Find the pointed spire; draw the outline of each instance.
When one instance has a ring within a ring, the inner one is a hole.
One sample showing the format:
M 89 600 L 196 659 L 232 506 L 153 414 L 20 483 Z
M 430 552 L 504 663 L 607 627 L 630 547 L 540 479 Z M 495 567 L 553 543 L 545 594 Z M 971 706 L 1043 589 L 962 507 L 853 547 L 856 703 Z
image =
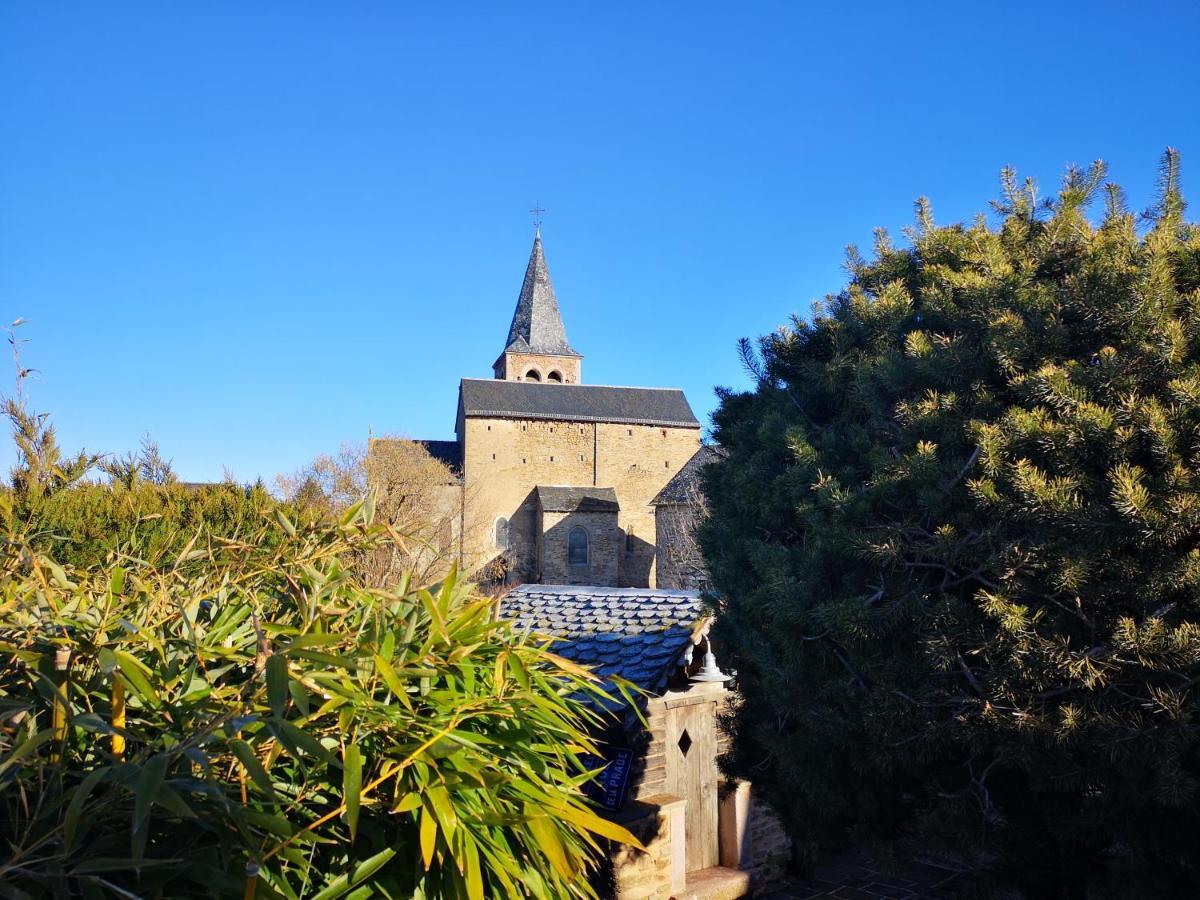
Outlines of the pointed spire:
M 557 301 L 543 251 L 539 226 L 535 233 L 535 240 L 510 328 L 505 349 L 511 351 L 556 355 L 578 355 L 568 344 Z

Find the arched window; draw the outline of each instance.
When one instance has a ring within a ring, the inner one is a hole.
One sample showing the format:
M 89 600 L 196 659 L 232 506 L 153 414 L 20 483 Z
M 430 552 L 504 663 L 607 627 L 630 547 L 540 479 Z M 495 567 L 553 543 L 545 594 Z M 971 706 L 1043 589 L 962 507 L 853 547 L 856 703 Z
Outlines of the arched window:
M 531 381 L 540 382 L 541 378 L 540 373 L 535 369 L 531 369 L 526 372 L 525 379 Z
M 548 373 L 546 380 L 549 382 L 563 383 L 563 379 L 562 375 L 558 370 L 553 370 Z
M 568 533 L 568 564 L 574 566 L 587 566 L 589 559 L 589 539 L 587 531 L 583 528 L 577 526 Z
M 509 523 L 508 518 L 501 517 L 496 520 L 495 525 L 494 543 L 497 549 L 508 549 L 509 545 Z
M 633 554 L 635 547 L 635 534 L 633 526 L 629 526 L 626 528 L 625 539 L 625 554 Z

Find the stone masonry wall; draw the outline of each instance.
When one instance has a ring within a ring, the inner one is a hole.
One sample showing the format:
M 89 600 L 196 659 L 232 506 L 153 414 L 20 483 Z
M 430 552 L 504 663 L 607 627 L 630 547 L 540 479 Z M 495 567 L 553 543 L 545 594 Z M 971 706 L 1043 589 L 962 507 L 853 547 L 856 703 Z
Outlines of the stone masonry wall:
M 678 859 L 678 846 L 683 842 L 675 839 L 674 830 L 683 828 L 682 801 L 677 798 L 661 797 L 648 797 L 645 801 L 629 805 L 615 820 L 631 832 L 645 847 L 644 852 L 625 845 L 617 846 L 612 857 L 612 891 L 617 900 L 669 900 L 683 884 L 682 860 Z
M 655 526 L 651 500 L 699 448 L 699 428 L 530 420 L 469 418 L 465 423 L 464 477 L 470 504 L 477 507 L 479 518 L 491 523 L 502 516 L 510 520 L 511 565 L 518 580 L 532 581 L 537 570 L 538 529 L 536 503 L 532 491 L 538 485 L 614 487 L 620 507 L 617 524 L 629 552 L 620 546 L 619 583 L 623 586 L 654 586 Z M 496 555 L 489 527 L 487 539 L 467 548 L 468 571 Z
M 578 384 L 581 380 L 581 358 L 565 356 L 519 353 L 504 353 L 503 369 L 497 376 L 512 381 L 537 380 L 543 382 L 549 381 L 548 375 L 556 370 L 561 376 L 564 384 Z M 539 379 L 526 379 L 526 375 L 531 369 L 539 373 Z
M 698 508 L 693 505 L 662 505 L 655 507 L 656 587 L 689 590 L 700 590 L 707 584 L 707 572 L 695 538 L 695 531 L 700 517 Z
M 541 513 L 541 582 L 545 584 L 566 584 L 608 586 L 616 586 L 618 581 L 622 536 L 617 526 L 616 512 L 558 512 L 546 511 Z M 588 534 L 589 542 L 588 564 L 584 565 L 570 565 L 568 558 L 568 535 L 576 527 L 583 527 Z
M 779 818 L 767 803 L 752 798 L 749 817 L 750 840 L 747 858 L 742 861 L 741 868 L 749 872 L 752 884 L 756 890 L 779 884 L 787 877 L 792 857 L 793 845 Z

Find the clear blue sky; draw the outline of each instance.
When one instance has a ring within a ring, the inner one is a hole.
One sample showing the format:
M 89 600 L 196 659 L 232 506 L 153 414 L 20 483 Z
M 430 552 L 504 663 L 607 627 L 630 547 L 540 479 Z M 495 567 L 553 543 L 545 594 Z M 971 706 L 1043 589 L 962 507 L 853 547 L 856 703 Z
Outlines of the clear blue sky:
M 737 337 L 764 333 L 843 283 L 843 246 L 852 241 L 869 248 L 873 227 L 902 228 L 918 195 L 931 196 L 939 222 L 969 218 L 996 195 L 998 168 L 1009 163 L 1053 190 L 1065 165 L 1103 157 L 1137 209 L 1150 205 L 1158 155 L 1170 143 L 1183 152 L 1184 184 L 1200 203 L 1200 10 L 1198 3 L 781 3 L 405 4 L 390 2 L 65 3 L 7 0 L 0 6 L 0 317 L 27 317 L 26 361 L 41 371 L 32 387 L 34 405 L 53 414 L 65 447 L 125 451 L 148 429 L 185 479 L 270 477 L 373 430 L 449 438 L 459 376 L 485 377 L 502 346 L 532 240 L 529 207 L 545 206 L 544 242 L 571 341 L 583 353 L 586 382 L 684 387 L 699 417 L 708 420 L 715 384 L 745 385 L 734 351 Z

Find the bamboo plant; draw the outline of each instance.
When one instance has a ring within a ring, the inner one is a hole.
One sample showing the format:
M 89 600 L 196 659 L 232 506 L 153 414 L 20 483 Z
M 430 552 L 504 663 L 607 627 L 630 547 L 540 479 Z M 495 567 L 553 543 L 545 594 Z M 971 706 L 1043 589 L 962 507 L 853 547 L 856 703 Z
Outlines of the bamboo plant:
M 582 795 L 595 718 L 588 701 L 605 699 L 595 676 L 553 653 L 547 640 L 517 633 L 453 574 L 433 587 L 367 588 L 349 563 L 358 553 L 402 537 L 370 523 L 370 501 L 351 508 L 338 523 L 298 526 L 282 514 L 243 540 L 198 533 L 173 559 L 151 563 L 123 553 L 87 570 L 60 565 L 9 517 L 0 566 L 0 895 L 102 897 L 594 897 L 588 877 L 606 840 L 636 843 L 627 832 L 597 815 Z

